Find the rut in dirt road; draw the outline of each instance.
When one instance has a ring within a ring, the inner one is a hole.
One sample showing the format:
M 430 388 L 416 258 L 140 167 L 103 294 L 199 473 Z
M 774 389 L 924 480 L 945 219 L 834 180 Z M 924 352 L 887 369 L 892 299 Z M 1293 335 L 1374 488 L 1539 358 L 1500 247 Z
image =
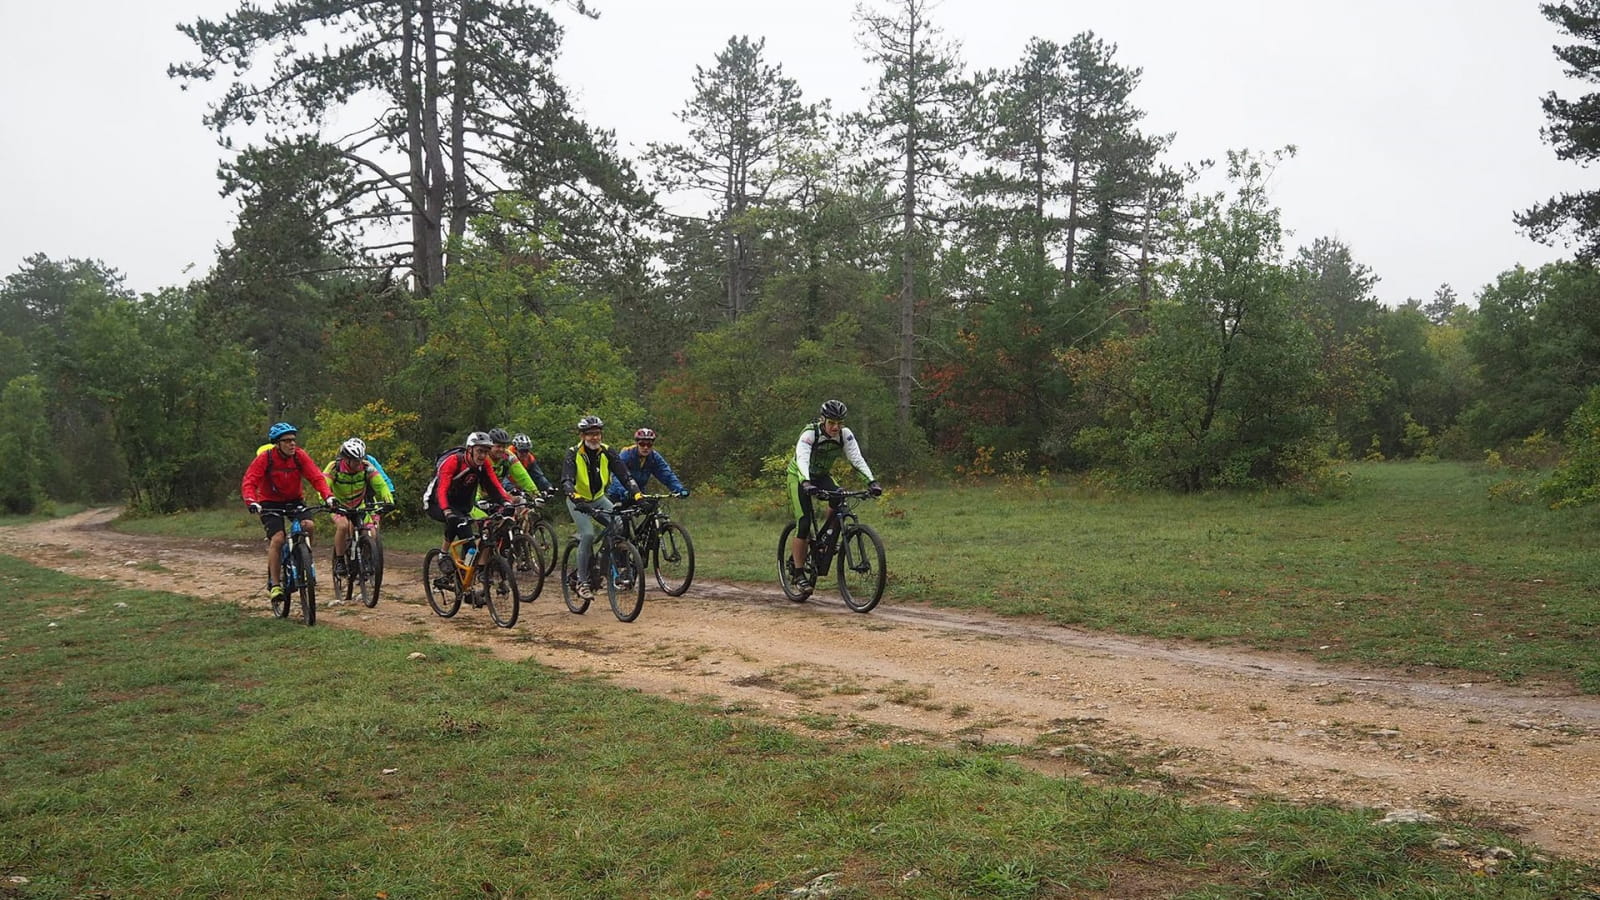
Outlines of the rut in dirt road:
M 697 581 L 685 598 L 666 598 L 652 589 L 638 622 L 619 624 L 602 604 L 583 617 L 568 614 L 552 584 L 511 630 L 494 628 L 482 610 L 466 610 L 447 621 L 428 610 L 420 586 L 420 557 L 391 553 L 383 598 L 376 609 L 326 608 L 317 627 L 348 627 L 379 635 L 416 636 L 483 647 L 497 656 L 604 676 L 620 685 L 672 697 L 727 703 L 786 724 L 853 740 L 859 724 L 902 729 L 905 739 L 1015 745 L 1019 760 L 1046 771 L 1082 777 L 1095 757 L 1137 758 L 1154 771 L 1150 789 L 1182 789 L 1207 802 L 1242 803 L 1258 797 L 1431 810 L 1445 820 L 1489 822 L 1558 853 L 1600 860 L 1600 699 L 1454 680 L 1322 665 L 1296 657 L 1116 636 L 979 614 L 896 604 L 892 591 L 871 615 L 852 614 L 824 590 L 806 604 L 790 603 L 772 586 Z M 64 519 L 0 530 L 0 551 L 77 575 L 166 590 L 204 584 L 208 600 L 232 602 L 268 616 L 260 585 L 264 556 L 260 543 L 178 541 L 118 534 L 105 528 L 115 511 L 95 510 Z M 151 572 L 126 563 L 153 558 L 169 571 Z

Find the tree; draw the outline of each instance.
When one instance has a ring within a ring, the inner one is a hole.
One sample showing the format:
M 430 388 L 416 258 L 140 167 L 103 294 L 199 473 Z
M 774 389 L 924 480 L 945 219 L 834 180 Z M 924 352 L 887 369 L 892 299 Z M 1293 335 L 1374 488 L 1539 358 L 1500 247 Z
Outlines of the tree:
M 1454 289 L 1447 283 L 1442 283 L 1435 291 L 1431 300 L 1421 306 L 1421 310 L 1432 324 L 1437 325 L 1447 324 L 1458 310 L 1463 308 Z
M 1366 265 L 1356 262 L 1348 246 L 1332 238 L 1318 238 L 1308 247 L 1302 247 L 1292 265 L 1298 281 L 1297 301 L 1299 312 L 1318 342 L 1320 377 L 1316 403 L 1326 413 L 1337 443 L 1345 449 L 1364 450 L 1375 430 L 1372 410 L 1392 384 L 1386 381 L 1380 364 L 1379 335 L 1376 327 L 1381 307 L 1373 291 L 1379 279 Z
M 909 428 L 912 396 L 917 374 L 916 319 L 919 296 L 917 267 L 928 265 L 934 242 L 927 226 L 938 186 L 952 176 L 955 154 L 967 142 L 973 91 L 961 78 L 961 64 L 954 48 L 943 43 L 928 17 L 929 0 L 894 0 L 897 16 L 875 13 L 859 5 L 855 16 L 862 29 L 868 62 L 878 67 L 877 88 L 859 122 L 874 144 L 886 154 L 878 163 L 893 166 L 898 170 L 898 206 L 900 222 L 899 332 L 897 345 L 896 400 L 897 420 L 903 430 Z
M 1278 211 L 1267 203 L 1264 185 L 1268 161 L 1245 153 L 1229 153 L 1229 174 L 1236 187 L 1232 200 L 1221 194 L 1194 199 L 1179 233 L 1183 254 L 1167 268 L 1173 296 L 1152 306 L 1148 333 L 1063 355 L 1089 402 L 1096 404 L 1103 423 L 1079 433 L 1078 445 L 1138 481 L 1189 490 L 1279 482 L 1302 473 L 1312 457 L 1321 415 L 1312 402 L 1317 379 L 1315 339 L 1293 307 L 1294 275 L 1281 261 L 1281 227 Z
M 278 146 L 319 146 L 345 170 L 328 225 L 360 238 L 361 247 L 387 264 L 408 268 L 413 288 L 425 294 L 444 282 L 448 239 L 463 236 L 469 216 L 492 211 L 492 197 L 516 189 L 534 200 L 535 221 L 560 220 L 565 233 L 606 241 L 647 206 L 628 168 L 615 158 L 608 135 L 595 133 L 575 119 L 553 70 L 561 30 L 547 12 L 527 0 L 286 0 L 267 8 L 248 3 L 218 22 L 202 19 L 178 27 L 199 50 L 199 60 L 169 66 L 169 75 L 188 84 L 213 80 L 221 72 L 232 81 L 204 119 L 223 137 L 242 126 L 265 130 Z M 409 230 L 409 238 L 394 242 L 391 227 Z M 569 244 L 571 255 L 584 255 L 584 248 Z M 336 117 L 339 136 L 328 134 Z
M 44 391 L 39 376 L 25 375 L 10 380 L 0 392 L 0 450 L 10 462 L 6 478 L 0 481 L 0 508 L 11 515 L 33 513 L 46 498 L 43 461 L 51 449 L 45 411 Z
M 1515 220 L 1536 240 L 1548 241 L 1565 231 L 1568 245 L 1576 241 L 1578 258 L 1600 259 L 1600 190 L 1561 194 L 1515 215 Z M 1541 100 L 1547 123 L 1540 131 L 1544 140 L 1554 148 L 1559 159 L 1576 160 L 1585 165 L 1600 159 L 1600 92 L 1587 93 L 1575 100 L 1565 100 L 1552 91 Z M 1559 3 L 1541 3 L 1540 12 L 1561 30 L 1575 39 L 1574 43 L 1554 47 L 1557 58 L 1566 65 L 1567 76 L 1591 83 L 1600 81 L 1600 0 L 1565 0 Z
M 819 109 L 803 104 L 797 82 L 783 75 L 781 66 L 768 65 L 763 56 L 765 41 L 732 36 L 711 70 L 696 66 L 693 95 L 677 117 L 689 127 L 689 143 L 651 143 L 646 158 L 655 164 L 668 190 L 690 190 L 711 197 L 715 205 L 709 223 L 720 235 L 724 309 L 728 319 L 735 320 L 748 310 L 756 276 L 759 230 L 752 214 L 769 202 L 777 183 L 786 177 L 789 160 L 815 133 Z

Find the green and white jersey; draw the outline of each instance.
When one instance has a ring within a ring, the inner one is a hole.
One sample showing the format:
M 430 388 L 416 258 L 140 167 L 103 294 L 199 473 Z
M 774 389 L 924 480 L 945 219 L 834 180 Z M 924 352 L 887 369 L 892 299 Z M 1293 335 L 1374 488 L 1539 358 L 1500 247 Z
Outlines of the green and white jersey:
M 813 480 L 813 474 L 825 474 L 829 472 L 841 453 L 854 469 L 863 475 L 869 482 L 874 480 L 872 473 L 860 450 L 856 438 L 848 427 L 841 426 L 838 439 L 829 437 L 814 421 L 801 431 L 794 454 L 789 463 L 789 474 L 796 475 L 802 480 Z

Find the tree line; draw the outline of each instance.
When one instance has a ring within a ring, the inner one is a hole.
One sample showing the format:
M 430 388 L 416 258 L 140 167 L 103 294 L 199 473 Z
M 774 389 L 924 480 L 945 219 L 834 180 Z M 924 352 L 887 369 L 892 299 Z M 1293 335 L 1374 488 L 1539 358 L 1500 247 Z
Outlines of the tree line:
M 653 143 L 634 160 L 574 112 L 553 67 L 564 31 L 596 14 L 583 4 L 452 0 L 291 0 L 181 25 L 196 54 L 168 71 L 183 88 L 217 80 L 221 91 L 202 118 L 229 151 L 218 176 L 238 205 L 238 224 L 204 277 L 138 297 L 94 258 L 28 257 L 0 288 L 0 438 L 14 465 L 0 504 L 16 513 L 47 503 L 121 499 L 154 512 L 222 503 L 270 421 L 295 421 L 320 459 L 359 433 L 405 486 L 425 484 L 434 452 L 495 424 L 530 434 L 545 457 L 565 449 L 578 416 L 594 412 L 625 432 L 649 424 L 684 477 L 734 490 L 765 480 L 823 397 L 845 398 L 876 468 L 892 479 L 964 471 L 1098 471 L 1135 486 L 1195 490 L 1315 480 L 1331 460 L 1481 455 L 1533 435 L 1567 436 L 1573 459 L 1563 496 L 1578 497 L 1600 347 L 1592 235 L 1571 261 L 1506 271 L 1464 303 L 1450 286 L 1392 308 L 1376 299 L 1377 276 L 1335 238 L 1290 248 L 1264 182 L 1295 150 L 1233 151 L 1220 161 L 1170 162 L 1171 135 L 1147 132 L 1137 100 L 1141 72 L 1094 32 L 1027 42 L 1009 69 L 969 70 L 922 0 L 883 0 L 857 10 L 855 25 L 876 79 L 859 111 L 808 98 L 759 39 L 735 34 L 686 84 L 679 141 Z M 1550 95 L 1546 137 L 1563 157 L 1593 158 L 1600 141 L 1580 126 L 1596 95 L 1571 103 Z M 1593 235 L 1593 198 L 1567 195 L 1518 214 L 1529 233 Z M 1542 7 L 1577 43 L 1557 50 L 1576 76 L 1595 75 L 1592 3 Z

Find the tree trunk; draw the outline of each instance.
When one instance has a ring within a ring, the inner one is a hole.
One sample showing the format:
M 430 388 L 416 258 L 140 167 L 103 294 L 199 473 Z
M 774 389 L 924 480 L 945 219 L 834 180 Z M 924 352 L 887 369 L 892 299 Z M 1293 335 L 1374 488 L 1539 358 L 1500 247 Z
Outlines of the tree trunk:
M 897 383 L 896 419 L 903 433 L 909 428 L 912 388 L 915 376 L 914 357 L 915 270 L 916 160 L 918 135 L 916 100 L 918 93 L 917 45 L 916 20 L 914 14 L 909 24 L 907 75 L 908 110 L 904 151 L 903 235 L 900 310 L 900 326 Z
M 440 86 L 436 23 L 434 13 L 433 0 L 422 0 L 421 11 L 424 63 L 423 129 L 424 153 L 427 165 L 427 190 L 425 196 L 426 247 L 430 280 L 425 288 L 430 291 L 444 282 L 443 235 L 447 182 L 439 124 L 438 103 L 441 90 Z
M 425 204 L 426 190 L 426 170 L 423 155 L 422 123 L 423 103 L 415 75 L 415 62 L 417 54 L 417 41 L 411 6 L 408 2 L 402 12 L 401 82 L 404 86 L 405 112 L 408 142 L 409 172 L 408 199 L 411 210 L 412 250 L 412 290 L 425 297 L 433 283 L 429 263 Z

